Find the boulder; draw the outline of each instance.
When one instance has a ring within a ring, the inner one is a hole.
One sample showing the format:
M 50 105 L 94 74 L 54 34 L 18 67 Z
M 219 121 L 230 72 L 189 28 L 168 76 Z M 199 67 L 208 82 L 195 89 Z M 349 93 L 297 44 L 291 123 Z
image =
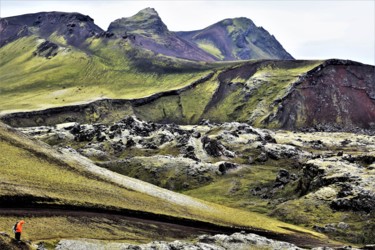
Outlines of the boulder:
M 290 174 L 287 170 L 283 169 L 280 169 L 278 173 L 275 182 L 276 180 L 275 186 L 280 186 L 288 184 L 291 180 L 291 178 Z

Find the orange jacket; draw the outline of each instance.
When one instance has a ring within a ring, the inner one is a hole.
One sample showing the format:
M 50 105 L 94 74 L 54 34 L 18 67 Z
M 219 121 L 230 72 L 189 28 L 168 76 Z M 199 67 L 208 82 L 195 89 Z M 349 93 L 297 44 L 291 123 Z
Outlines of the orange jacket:
M 16 232 L 21 233 L 22 233 L 22 227 L 25 222 L 26 221 L 22 220 L 17 224 L 16 228 Z

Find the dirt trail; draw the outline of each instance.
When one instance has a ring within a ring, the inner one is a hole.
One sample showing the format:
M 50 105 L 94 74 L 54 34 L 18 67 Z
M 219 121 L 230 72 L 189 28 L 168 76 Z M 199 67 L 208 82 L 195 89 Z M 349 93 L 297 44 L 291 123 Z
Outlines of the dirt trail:
M 115 211 L 108 211 L 98 209 L 94 211 L 87 211 L 78 207 L 73 209 L 52 207 L 50 208 L 0 208 L 0 216 L 47 217 L 57 216 L 78 217 L 105 218 L 113 220 L 120 219 L 135 223 L 139 223 L 156 226 L 158 228 L 167 228 L 171 237 L 177 237 L 183 235 L 187 237 L 193 236 L 193 237 L 204 234 L 208 234 L 212 235 L 217 234 L 231 234 L 235 232 L 244 231 L 247 233 L 254 233 L 274 240 L 285 241 L 301 247 L 336 246 L 331 243 L 299 233 L 291 235 L 255 230 L 257 229 L 226 227 L 204 222 L 168 217 L 157 217 L 156 215 L 148 214 L 138 214 L 130 215 L 125 212 Z M 40 240 L 47 240 L 45 239 L 37 239 Z

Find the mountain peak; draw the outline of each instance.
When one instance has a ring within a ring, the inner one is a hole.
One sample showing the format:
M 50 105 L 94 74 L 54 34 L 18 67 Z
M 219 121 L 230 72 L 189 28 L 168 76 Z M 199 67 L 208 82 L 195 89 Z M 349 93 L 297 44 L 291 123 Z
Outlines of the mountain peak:
M 168 29 L 159 16 L 155 9 L 149 7 L 140 11 L 136 14 L 130 17 L 118 19 L 111 23 L 108 29 L 108 32 L 112 32 L 118 35 L 122 35 L 125 33 L 134 33 L 141 34 L 139 33 L 150 34 L 154 33 L 159 34 L 168 32 Z
M 147 7 L 147 8 L 140 10 L 136 15 L 142 14 L 145 15 L 156 16 L 160 17 L 159 16 L 157 12 L 154 8 Z
M 231 18 L 220 21 L 204 29 L 190 32 L 178 32 L 179 36 L 189 41 L 194 43 L 210 52 L 215 51 L 216 58 L 223 60 L 237 60 L 260 59 L 294 59 L 271 34 L 262 27 L 257 27 L 251 19 L 244 17 L 239 17 L 237 18 Z

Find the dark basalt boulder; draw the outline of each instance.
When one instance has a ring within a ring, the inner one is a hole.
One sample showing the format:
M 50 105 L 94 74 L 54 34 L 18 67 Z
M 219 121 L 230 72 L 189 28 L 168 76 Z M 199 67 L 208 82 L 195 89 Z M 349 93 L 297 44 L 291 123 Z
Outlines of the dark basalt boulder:
M 221 163 L 219 166 L 219 171 L 223 174 L 225 174 L 228 170 L 237 168 L 239 166 L 236 164 L 228 162 L 223 162 L 225 163 Z
M 358 195 L 350 198 L 339 198 L 332 201 L 330 205 L 332 209 L 339 210 L 363 211 L 369 213 L 375 210 L 375 194 L 366 190 L 362 190 Z
M 44 57 L 48 59 L 57 55 L 59 46 L 49 41 L 44 41 L 46 42 L 41 43 L 33 53 L 34 56 L 39 56 Z
M 210 138 L 206 136 L 202 138 L 201 141 L 203 143 L 203 147 L 207 154 L 214 157 L 226 156 L 227 157 L 234 157 L 234 153 L 226 149 L 220 142 L 220 141 L 214 139 L 210 139 Z
M 284 185 L 289 183 L 291 179 L 290 173 L 286 170 L 284 169 L 280 169 L 278 173 L 276 178 L 276 182 L 275 185 L 279 186 Z

